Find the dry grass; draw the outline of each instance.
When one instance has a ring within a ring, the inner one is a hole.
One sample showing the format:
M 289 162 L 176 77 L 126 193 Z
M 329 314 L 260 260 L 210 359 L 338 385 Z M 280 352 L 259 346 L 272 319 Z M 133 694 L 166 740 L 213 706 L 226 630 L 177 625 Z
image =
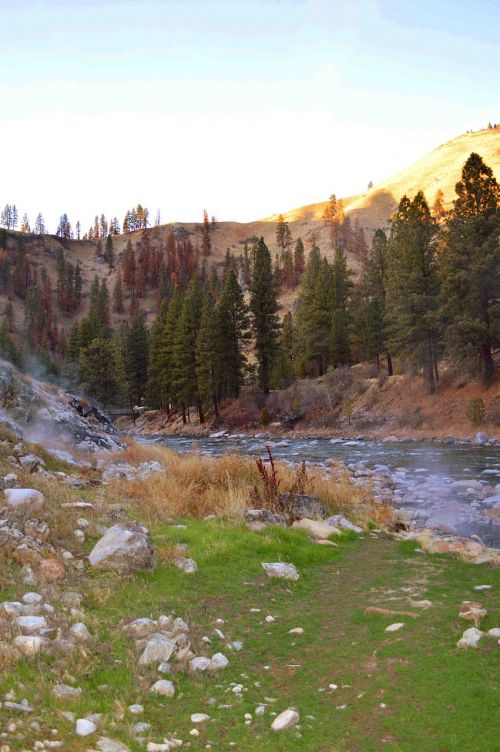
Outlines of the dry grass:
M 264 484 L 255 461 L 235 454 L 227 454 L 219 458 L 206 457 L 198 454 L 179 454 L 160 446 L 131 444 L 127 449 L 114 456 L 114 460 L 127 462 L 135 466 L 150 459 L 160 463 L 164 469 L 164 474 L 154 474 L 143 480 L 115 480 L 109 486 L 112 496 L 127 500 L 144 517 L 156 520 L 163 520 L 169 517 L 202 517 L 213 514 L 225 516 L 236 520 L 241 519 L 246 508 L 255 505 L 254 497 L 265 498 Z M 320 499 L 332 512 L 342 512 L 359 517 L 358 513 L 370 503 L 370 492 L 353 484 L 345 473 L 330 478 L 319 468 L 308 468 L 303 491 Z M 277 462 L 276 466 L 280 492 L 293 490 L 296 486 L 299 469 Z

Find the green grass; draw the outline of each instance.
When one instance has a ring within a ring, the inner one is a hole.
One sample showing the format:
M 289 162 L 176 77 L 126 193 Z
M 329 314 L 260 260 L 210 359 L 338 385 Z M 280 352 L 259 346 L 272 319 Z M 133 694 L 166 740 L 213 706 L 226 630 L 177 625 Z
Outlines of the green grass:
M 161 557 L 156 572 L 120 578 L 93 571 L 79 588 L 85 595 L 86 624 L 98 638 L 85 657 L 71 656 L 66 662 L 48 657 L 34 664 L 23 661 L 0 678 L 0 694 L 22 682 L 25 688 L 18 696 L 30 699 L 45 729 L 58 728 L 72 751 L 90 748 L 89 740 L 74 740 L 71 724 L 61 718 L 60 710 L 72 710 L 79 717 L 89 711 L 104 713 L 105 728 L 109 735 L 124 740 L 134 752 L 145 748 L 131 738 L 131 725 L 136 720 L 152 723 L 151 739 L 157 742 L 170 733 L 192 744 L 190 748 L 237 749 L 247 752 L 281 751 L 314 752 L 449 752 L 468 749 L 478 752 L 491 752 L 498 748 L 499 649 L 495 641 L 485 637 L 477 650 L 458 650 L 455 643 L 470 624 L 458 619 L 458 607 L 463 599 L 479 599 L 489 608 L 482 629 L 500 625 L 499 570 L 465 564 L 445 556 L 416 554 L 414 544 L 402 544 L 383 538 L 342 536 L 339 548 L 311 544 L 304 532 L 273 527 L 258 535 L 229 522 L 186 520 L 187 530 L 161 525 L 151 530 L 158 550 L 169 549 L 174 543 L 186 543 L 199 568 L 195 575 L 184 575 Z M 210 655 L 221 650 L 231 660 L 228 668 L 214 676 L 191 676 L 173 664 L 174 699 L 155 698 L 147 691 L 158 675 L 152 670 L 138 669 L 135 645 L 119 629 L 121 620 L 173 612 L 190 624 L 195 652 Z M 363 615 L 367 605 L 408 610 L 410 596 L 429 599 L 435 604 L 416 619 Z M 293 705 L 301 714 L 301 727 L 278 735 L 270 731 L 271 711 L 280 712 Z M 298 583 L 268 578 L 261 567 L 261 561 L 293 561 L 301 575 Z M 68 680 L 69 673 L 83 689 L 83 697 L 73 704 L 55 701 L 49 691 L 55 682 Z M 216 618 L 224 619 L 225 640 L 243 640 L 244 651 L 232 653 L 213 634 Z M 189 736 L 192 712 L 207 712 L 211 717 L 196 739 Z M 245 726 L 243 718 L 262 702 L 269 704 L 264 716 Z M 146 706 L 144 716 L 130 717 L 125 707 L 136 701 Z M 404 621 L 403 629 L 390 635 L 383 630 L 392 621 Z M 28 748 L 26 740 L 9 740 L 12 752 Z M 239 697 L 231 692 L 230 682 L 242 683 L 246 690 Z M 494 589 L 479 594 L 473 590 L 475 584 L 492 584 Z M 289 635 L 289 629 L 299 626 L 305 630 L 303 635 Z M 213 637 L 212 645 L 204 647 L 203 634 Z M 324 691 L 330 682 L 338 685 L 337 691 Z M 268 613 L 276 618 L 272 624 L 263 620 Z

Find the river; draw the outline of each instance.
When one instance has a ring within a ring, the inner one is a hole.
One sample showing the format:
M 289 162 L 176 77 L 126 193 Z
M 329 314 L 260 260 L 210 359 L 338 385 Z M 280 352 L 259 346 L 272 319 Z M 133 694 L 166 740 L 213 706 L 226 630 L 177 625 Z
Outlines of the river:
M 428 525 L 447 533 L 461 535 L 479 534 L 484 543 L 500 547 L 500 516 L 495 523 L 488 513 L 493 507 L 500 509 L 500 446 L 477 446 L 462 444 L 451 445 L 431 442 L 390 442 L 378 440 L 301 439 L 297 438 L 275 439 L 242 435 L 210 437 L 156 436 L 136 436 L 139 442 L 160 443 L 180 452 L 193 451 L 218 456 L 228 452 L 239 452 L 249 456 L 266 456 L 266 446 L 270 446 L 274 457 L 292 463 L 305 462 L 327 468 L 327 461 L 333 459 L 340 460 L 362 476 L 364 468 L 375 472 L 375 476 L 354 478 L 354 482 L 373 484 L 376 496 L 382 498 L 384 481 L 388 481 L 394 492 L 394 505 L 406 512 L 406 516 L 416 525 Z

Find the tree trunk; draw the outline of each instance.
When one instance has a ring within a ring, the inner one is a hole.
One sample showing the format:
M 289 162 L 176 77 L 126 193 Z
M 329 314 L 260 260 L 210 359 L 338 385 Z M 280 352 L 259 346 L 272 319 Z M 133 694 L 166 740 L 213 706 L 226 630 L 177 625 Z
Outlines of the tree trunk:
M 213 403 L 214 413 L 215 420 L 218 425 L 220 418 L 220 417 L 217 398 L 216 394 L 214 391 L 212 398 Z
M 491 348 L 488 343 L 481 345 L 480 353 L 482 364 L 482 380 L 485 385 L 489 385 L 494 375 L 495 367 Z
M 203 409 L 203 406 L 201 398 L 198 395 L 197 400 L 197 404 L 199 419 L 200 425 L 204 423 L 205 421 Z
M 183 425 L 185 425 L 187 421 L 186 418 L 186 407 L 184 402 L 183 402 L 181 407 L 182 411 L 182 417 Z
M 388 376 L 393 376 L 393 366 L 391 353 L 388 351 L 386 351 L 387 366 L 387 370 Z

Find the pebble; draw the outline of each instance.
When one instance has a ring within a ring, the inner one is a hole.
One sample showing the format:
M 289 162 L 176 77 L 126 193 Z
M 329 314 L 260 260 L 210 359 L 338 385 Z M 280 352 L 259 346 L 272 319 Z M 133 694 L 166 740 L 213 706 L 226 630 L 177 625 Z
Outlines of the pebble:
M 202 713 L 193 713 L 190 718 L 191 722 L 196 724 L 203 723 L 209 720 L 210 720 L 210 716 L 208 714 Z
M 304 634 L 304 629 L 300 627 L 296 627 L 289 630 L 289 634 Z
M 149 691 L 152 693 L 167 697 L 173 697 L 175 694 L 175 689 L 174 685 L 170 680 L 160 679 L 154 683 L 151 687 Z

